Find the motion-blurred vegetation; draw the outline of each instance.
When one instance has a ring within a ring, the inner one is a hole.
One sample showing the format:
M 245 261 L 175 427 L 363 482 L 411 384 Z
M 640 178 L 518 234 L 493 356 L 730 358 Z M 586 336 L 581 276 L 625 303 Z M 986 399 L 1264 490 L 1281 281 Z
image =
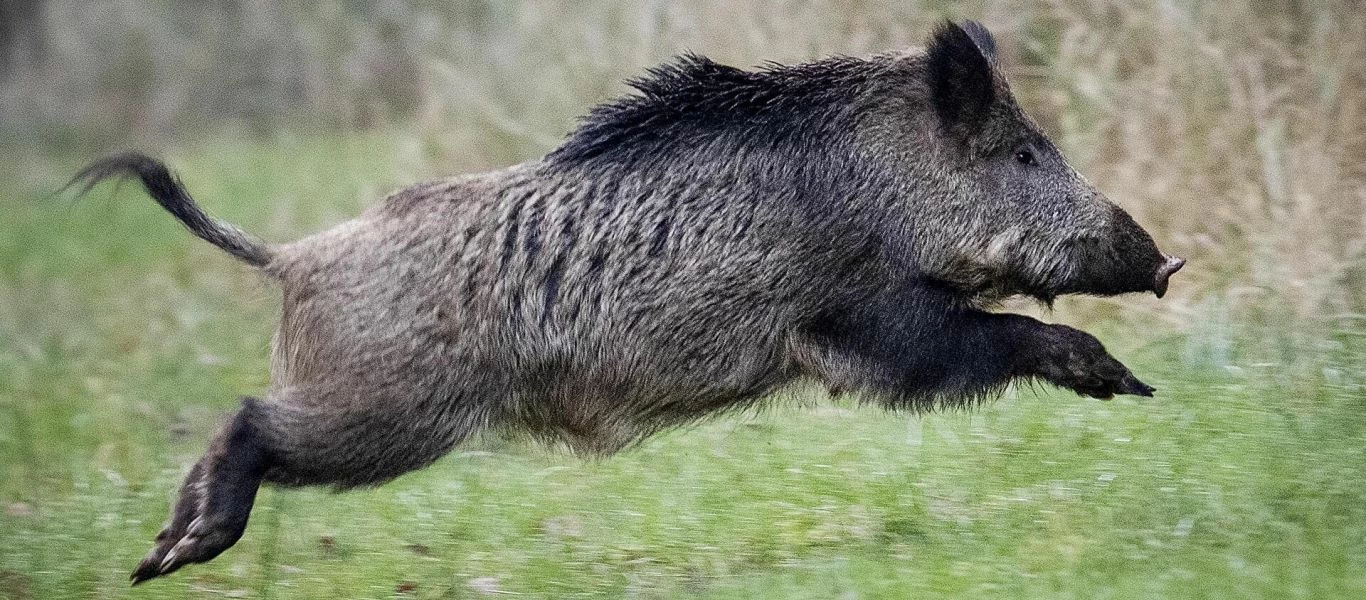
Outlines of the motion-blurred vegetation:
M 1025 597 L 1350 597 L 1366 590 L 1366 390 L 1366 12 L 1356 0 L 775 1 L 380 1 L 0 0 L 0 479 L 0 597 L 114 597 L 165 513 L 168 495 L 234 397 L 262 389 L 276 292 L 185 232 L 131 187 L 73 204 L 51 196 L 83 162 L 114 149 L 136 148 L 165 156 L 206 208 L 271 241 L 285 241 L 348 218 L 392 189 L 423 179 L 532 160 L 554 146 L 588 107 L 625 90 L 622 80 L 687 48 L 737 66 L 914 46 L 943 17 L 982 19 L 997 36 L 1017 94 L 1084 174 L 1154 233 L 1163 249 L 1190 259 L 1166 298 L 1067 299 L 1049 319 L 1087 324 L 1162 392 L 1156 401 L 1103 403 L 1027 393 L 978 413 L 905 421 L 845 406 L 710 424 L 603 463 L 585 463 L 524 448 L 484 446 L 374 492 L 337 497 L 315 492 L 267 493 L 243 543 L 219 560 L 141 594 L 455 597 L 516 591 L 559 597 L 903 597 L 903 591 Z

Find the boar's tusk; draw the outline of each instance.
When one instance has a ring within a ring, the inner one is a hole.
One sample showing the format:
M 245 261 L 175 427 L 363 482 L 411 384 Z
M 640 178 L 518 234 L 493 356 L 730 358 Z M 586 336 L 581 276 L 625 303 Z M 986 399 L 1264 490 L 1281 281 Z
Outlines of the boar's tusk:
M 1166 293 L 1170 276 L 1180 270 L 1185 264 L 1185 259 L 1177 257 L 1167 257 L 1163 264 L 1159 266 L 1155 275 L 1153 291 L 1158 298 L 1162 298 Z

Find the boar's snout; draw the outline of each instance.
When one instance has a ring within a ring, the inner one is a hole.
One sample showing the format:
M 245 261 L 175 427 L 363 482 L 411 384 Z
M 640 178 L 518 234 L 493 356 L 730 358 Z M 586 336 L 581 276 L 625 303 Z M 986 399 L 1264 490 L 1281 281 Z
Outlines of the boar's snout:
M 1105 296 L 1139 292 L 1152 292 L 1160 299 L 1168 290 L 1170 277 L 1185 265 L 1185 259 L 1169 255 L 1159 250 L 1152 237 L 1125 212 L 1115 207 L 1112 221 L 1102 234 L 1077 238 L 1070 241 L 1066 253 L 1074 267 L 1062 284 L 1047 290 L 1054 295 L 1072 293 Z
M 1186 261 L 1182 258 L 1171 256 L 1166 256 L 1162 264 L 1160 264 L 1154 276 L 1153 290 L 1157 298 L 1162 298 L 1167 291 L 1169 278 L 1183 267 Z

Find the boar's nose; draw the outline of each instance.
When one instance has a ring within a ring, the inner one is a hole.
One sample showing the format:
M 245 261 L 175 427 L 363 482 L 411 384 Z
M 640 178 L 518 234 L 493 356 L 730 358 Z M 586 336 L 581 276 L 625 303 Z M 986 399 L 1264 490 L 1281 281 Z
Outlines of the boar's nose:
M 1180 270 L 1185 264 L 1186 260 L 1178 257 L 1166 257 L 1164 261 L 1158 268 L 1155 275 L 1153 291 L 1158 298 L 1162 298 L 1167 290 L 1170 276 Z

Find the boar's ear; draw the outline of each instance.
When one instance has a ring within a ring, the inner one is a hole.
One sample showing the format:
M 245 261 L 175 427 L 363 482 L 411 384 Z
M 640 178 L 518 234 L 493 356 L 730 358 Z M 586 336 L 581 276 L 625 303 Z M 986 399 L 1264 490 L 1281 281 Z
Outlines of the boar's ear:
M 994 38 L 984 25 L 976 21 L 968 20 L 961 24 L 962 29 L 974 43 L 988 61 L 993 63 L 997 62 L 996 53 L 996 42 Z
M 995 56 L 995 41 L 985 27 L 973 21 L 968 21 L 962 26 L 947 21 L 936 30 L 927 50 L 929 80 L 933 107 L 944 124 L 955 130 L 970 132 L 983 124 L 995 99 L 995 89 L 992 62 Z

